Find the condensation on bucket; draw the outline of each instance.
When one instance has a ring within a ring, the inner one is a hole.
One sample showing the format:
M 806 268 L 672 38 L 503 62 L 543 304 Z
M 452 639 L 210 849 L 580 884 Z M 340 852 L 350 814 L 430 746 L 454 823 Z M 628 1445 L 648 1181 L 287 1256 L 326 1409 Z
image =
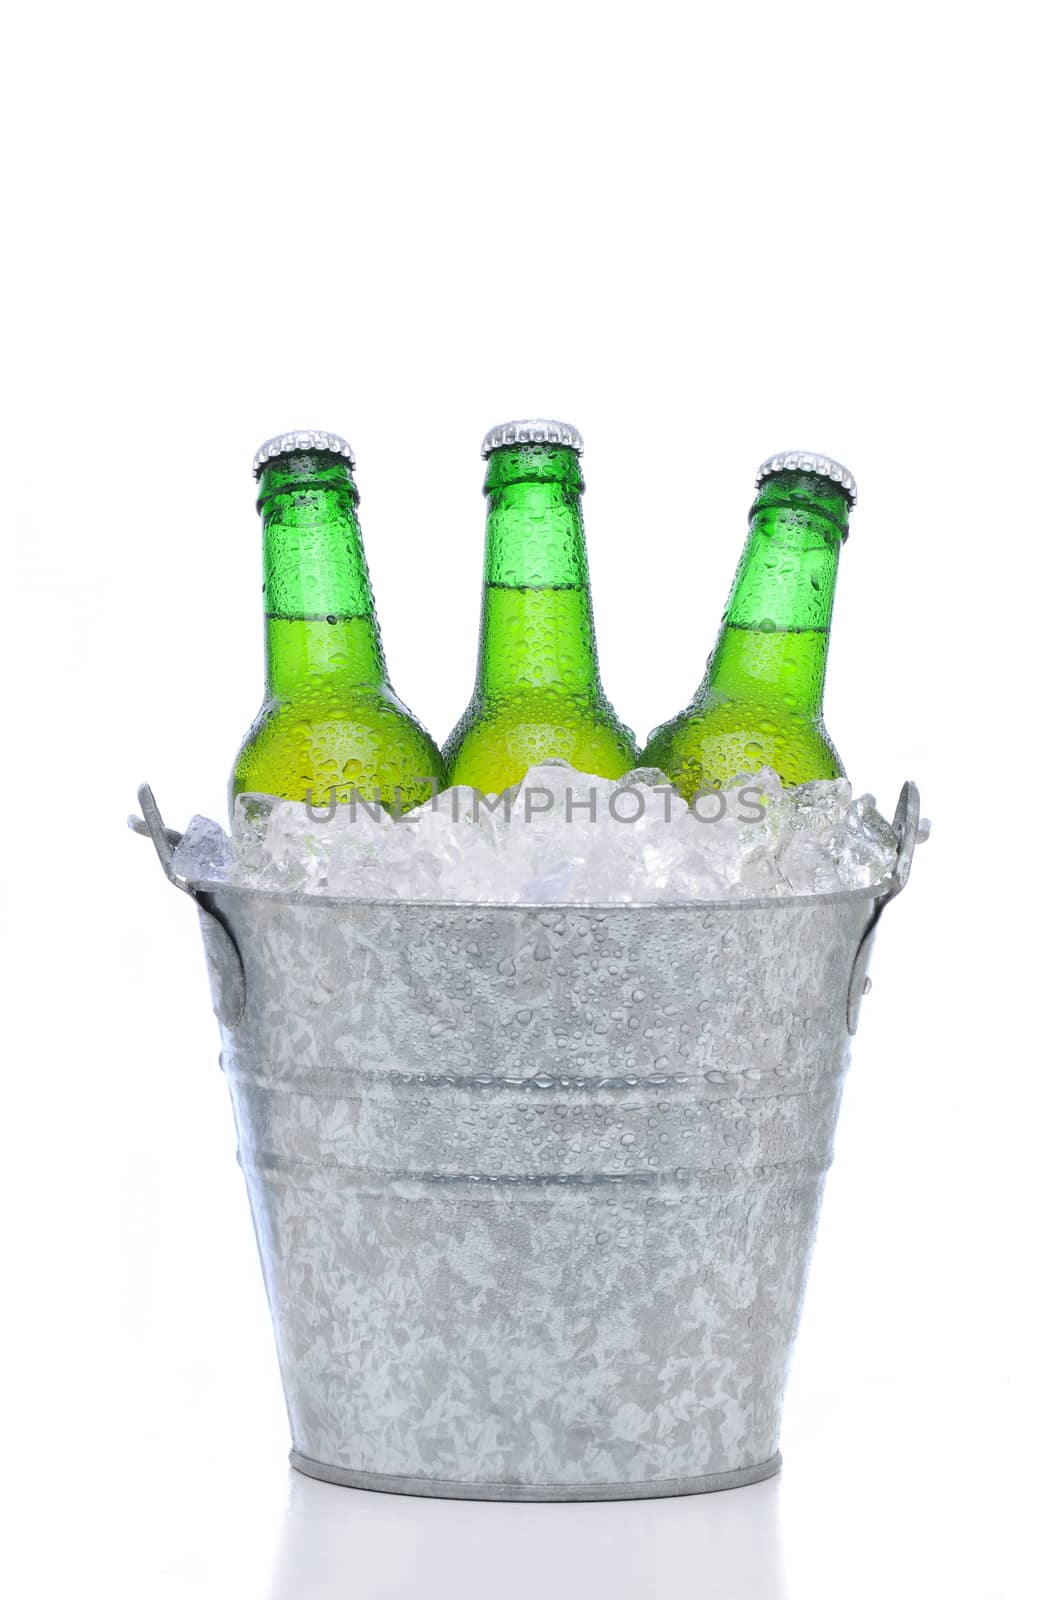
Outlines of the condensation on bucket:
M 189 888 L 200 904 L 236 1122 L 299 1469 L 337 1482 L 426 1494 L 495 1499 L 579 1499 L 683 1493 L 750 1482 L 777 1469 L 782 1400 L 873 925 L 908 873 L 918 808 L 910 791 L 897 879 L 876 893 L 695 906 L 503 907 L 333 901 L 250 890 Z M 164 864 L 173 845 L 144 807 Z

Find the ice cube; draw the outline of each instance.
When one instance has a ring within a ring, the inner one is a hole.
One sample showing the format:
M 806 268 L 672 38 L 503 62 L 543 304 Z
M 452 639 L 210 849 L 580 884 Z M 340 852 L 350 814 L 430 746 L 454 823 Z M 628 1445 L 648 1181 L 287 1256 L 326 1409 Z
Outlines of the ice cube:
M 191 882 L 225 881 L 233 864 L 233 848 L 230 838 L 219 824 L 204 816 L 198 814 L 193 816 L 174 853 L 173 868 L 178 875 Z
M 364 898 L 547 903 L 553 901 L 605 903 L 715 900 L 866 889 L 884 880 L 893 869 L 898 843 L 868 794 L 855 799 L 846 780 L 814 782 L 788 790 L 770 768 L 740 776 L 725 788 L 696 797 L 688 806 L 656 769 L 639 769 L 617 780 L 605 780 L 554 761 L 539 763 L 505 796 L 487 797 L 468 787 L 455 787 L 397 820 L 385 807 L 308 808 L 266 796 L 240 795 L 236 807 L 232 848 L 218 826 L 197 817 L 181 846 L 181 859 L 204 878 L 220 876 L 257 886 Z

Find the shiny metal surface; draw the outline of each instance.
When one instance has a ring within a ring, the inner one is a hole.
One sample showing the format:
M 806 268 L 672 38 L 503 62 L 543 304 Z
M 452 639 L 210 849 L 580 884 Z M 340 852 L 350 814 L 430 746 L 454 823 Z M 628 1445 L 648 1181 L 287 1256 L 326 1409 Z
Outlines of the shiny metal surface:
M 761 464 L 755 475 L 755 483 L 758 487 L 763 480 L 784 471 L 797 470 L 825 477 L 839 484 L 849 497 L 851 505 L 855 506 L 857 499 L 857 490 L 855 480 L 849 470 L 833 459 L 821 454 L 803 451 L 790 451 L 773 455 Z
M 503 1481 L 427 1479 L 344 1469 L 317 1462 L 293 1449 L 289 1458 L 293 1467 L 308 1477 L 346 1487 L 434 1498 L 530 1502 L 547 1502 L 560 1500 L 649 1499 L 699 1494 L 755 1484 L 779 1472 L 783 1460 L 779 1453 L 750 1468 L 685 1479 L 655 1479 L 605 1485 L 588 1484 L 576 1487 Z
M 560 421 L 540 418 L 516 420 L 496 425 L 487 432 L 481 446 L 481 455 L 485 458 L 495 450 L 525 443 L 554 443 L 573 448 L 578 454 L 582 454 L 584 447 L 582 435 L 574 426 Z
M 207 898 L 208 964 L 228 940 L 239 961 L 246 1003 L 221 1017 L 223 1052 L 299 1469 L 340 1483 L 470 1499 L 590 1499 L 688 1493 L 753 1481 L 776 1470 L 782 1399 L 849 1051 L 854 967 L 882 905 L 902 887 L 899 876 L 880 893 L 678 906 L 491 906 L 353 902 L 219 887 Z M 899 810 L 908 862 L 919 807 L 909 788 Z M 214 991 L 234 986 L 228 956 Z
M 295 452 L 313 450 L 337 455 L 348 462 L 353 471 L 355 467 L 355 460 L 352 448 L 347 441 L 337 434 L 320 430 L 295 430 L 269 439 L 260 446 L 253 459 L 253 476 L 257 479 L 267 464 L 282 455 Z

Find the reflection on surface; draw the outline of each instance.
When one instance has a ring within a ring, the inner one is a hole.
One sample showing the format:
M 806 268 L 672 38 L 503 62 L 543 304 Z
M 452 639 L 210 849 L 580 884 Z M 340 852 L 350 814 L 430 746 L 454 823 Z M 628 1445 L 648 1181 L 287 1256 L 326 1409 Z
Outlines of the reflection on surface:
M 313 1481 L 293 1472 L 267 1600 L 445 1600 L 449 1596 L 513 1600 L 640 1599 L 657 1595 L 679 1600 L 789 1600 L 781 1552 L 778 1478 L 737 1490 L 665 1500 L 556 1504 L 519 1504 L 432 1500 L 340 1488 Z

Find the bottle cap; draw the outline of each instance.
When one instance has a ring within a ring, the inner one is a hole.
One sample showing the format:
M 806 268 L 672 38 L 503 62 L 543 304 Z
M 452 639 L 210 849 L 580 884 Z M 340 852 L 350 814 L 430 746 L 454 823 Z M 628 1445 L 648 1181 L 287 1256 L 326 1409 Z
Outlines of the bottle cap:
M 536 418 L 512 421 L 496 425 L 485 434 L 481 448 L 481 454 L 485 459 L 495 450 L 526 444 L 555 444 L 572 448 L 580 455 L 584 449 L 582 436 L 574 426 L 560 421 Z
M 335 434 L 319 430 L 297 430 L 270 438 L 257 449 L 253 463 L 253 475 L 257 479 L 268 464 L 279 457 L 291 453 L 306 451 L 317 451 L 336 455 L 349 463 L 353 471 L 355 464 L 353 449 L 343 438 Z
M 856 505 L 857 493 L 855 481 L 851 473 L 838 462 L 824 455 L 805 451 L 788 451 L 769 457 L 757 470 L 755 481 L 757 489 L 765 478 L 787 471 L 799 471 L 824 477 L 839 485 L 848 496 L 852 506 Z

